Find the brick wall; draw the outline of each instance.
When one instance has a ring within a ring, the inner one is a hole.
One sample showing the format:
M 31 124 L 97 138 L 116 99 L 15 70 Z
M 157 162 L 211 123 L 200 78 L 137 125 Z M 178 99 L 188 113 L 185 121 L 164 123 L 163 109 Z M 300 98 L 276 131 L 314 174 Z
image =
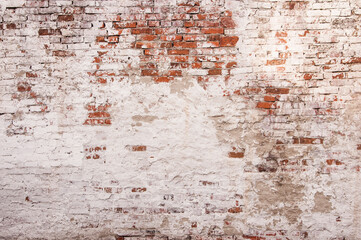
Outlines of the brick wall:
M 115 240 L 156 239 L 245 239 L 249 240 L 306 239 L 336 240 L 361 238 L 361 132 L 361 0 L 312 0 L 306 1 L 266 0 L 2 0 L 0 4 L 0 136 L 0 239 L 111 239 Z

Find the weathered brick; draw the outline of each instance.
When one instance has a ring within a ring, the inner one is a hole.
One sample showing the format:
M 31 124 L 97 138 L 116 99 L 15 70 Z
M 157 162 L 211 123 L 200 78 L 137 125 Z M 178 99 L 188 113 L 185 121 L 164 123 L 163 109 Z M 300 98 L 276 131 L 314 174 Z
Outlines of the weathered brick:
M 235 28 L 236 26 L 236 25 L 231 17 L 225 17 L 221 18 L 221 24 L 224 26 L 222 27 L 229 28 Z
M 267 88 L 266 91 L 267 94 L 288 94 L 290 89 L 286 88 Z
M 257 108 L 263 108 L 267 109 L 274 108 L 274 103 L 272 102 L 258 102 L 257 104 Z
M 221 37 L 220 40 L 220 46 L 223 47 L 234 47 L 237 43 L 239 39 L 239 37 L 235 36 L 231 36 L 233 37 Z
M 224 33 L 224 29 L 222 28 L 204 28 L 200 31 L 204 34 L 222 34 Z
M 147 149 L 147 147 L 143 145 L 134 145 L 136 146 L 132 146 L 132 151 L 146 151 Z
M 59 21 L 74 21 L 74 16 L 72 15 L 59 15 L 57 19 Z
M 174 47 L 183 48 L 197 48 L 197 43 L 195 42 L 174 42 Z
M 142 70 L 142 76 L 158 76 L 159 72 L 158 74 L 158 70 L 148 69 L 150 70 L 144 69 L 146 70 Z
M 323 138 L 311 138 L 301 137 L 299 138 L 294 138 L 293 141 L 294 144 L 323 144 Z
M 149 28 L 132 28 L 131 31 L 132 34 L 151 34 L 153 33 L 153 29 Z
M 228 157 L 233 158 L 243 158 L 244 157 L 244 153 L 242 152 L 229 152 L 228 155 Z
M 40 34 L 38 35 L 61 35 L 61 33 L 60 29 L 39 29 L 38 33 Z

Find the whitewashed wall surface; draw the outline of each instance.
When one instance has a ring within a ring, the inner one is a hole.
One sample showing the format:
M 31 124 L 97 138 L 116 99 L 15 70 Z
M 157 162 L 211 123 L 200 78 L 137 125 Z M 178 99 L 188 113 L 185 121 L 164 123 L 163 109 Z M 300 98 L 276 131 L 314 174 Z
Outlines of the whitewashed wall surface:
M 361 240 L 361 0 L 0 0 L 0 239 L 19 239 L 186 240 Z

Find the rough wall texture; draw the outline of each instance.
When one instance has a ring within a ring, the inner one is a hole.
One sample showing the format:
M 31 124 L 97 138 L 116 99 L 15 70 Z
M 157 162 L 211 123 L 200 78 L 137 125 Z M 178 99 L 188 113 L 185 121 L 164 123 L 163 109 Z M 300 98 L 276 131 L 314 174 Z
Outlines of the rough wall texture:
M 236 239 L 263 240 L 288 239 L 361 239 L 361 132 L 361 0 L 314 0 L 304 1 L 260 0 L 1 0 L 0 5 L 0 78 L 0 136 L 1 173 L 0 190 L 0 238 L 11 239 L 175 239 Z

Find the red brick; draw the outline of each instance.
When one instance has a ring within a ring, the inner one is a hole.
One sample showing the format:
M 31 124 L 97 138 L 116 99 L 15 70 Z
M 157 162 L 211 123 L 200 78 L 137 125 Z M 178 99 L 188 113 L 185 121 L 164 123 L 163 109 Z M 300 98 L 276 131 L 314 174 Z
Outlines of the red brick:
M 278 59 L 274 60 L 267 60 L 267 64 L 265 65 L 282 65 L 286 63 L 286 60 L 284 59 Z
M 88 113 L 88 118 L 109 118 L 110 116 L 110 114 L 106 112 L 91 112 L 93 113 Z
M 207 37 L 203 35 L 184 35 L 183 37 L 184 41 L 202 41 L 207 39 Z
M 243 158 L 244 157 L 244 153 L 242 152 L 229 152 L 228 155 L 229 158 Z
M 192 68 L 195 69 L 201 69 L 202 67 L 202 63 L 200 62 L 196 62 L 192 63 Z
M 329 165 L 335 165 L 340 166 L 338 165 L 342 165 L 344 164 L 340 161 L 335 159 L 329 159 L 325 161 L 327 162 L 326 163 Z
M 145 49 L 144 52 L 145 55 L 159 55 L 157 56 L 165 55 L 166 53 L 166 51 L 162 49 Z
M 342 79 L 346 78 L 346 74 L 344 73 L 338 73 L 340 74 L 336 74 L 332 76 L 332 79 Z
M 174 47 L 187 48 L 197 48 L 197 43 L 195 42 L 174 42 Z
M 61 50 L 55 50 L 57 51 L 53 51 L 53 56 L 62 57 L 68 57 L 75 56 L 75 53 L 73 52 Z
M 159 38 L 163 41 L 180 41 L 184 38 L 180 35 L 163 35 Z
M 132 28 L 131 31 L 131 33 L 136 35 L 141 34 L 151 34 L 153 33 L 153 29 L 147 28 Z
M 173 62 L 172 64 L 171 62 L 171 67 L 174 68 L 180 68 L 185 69 L 183 68 L 188 68 L 192 65 L 191 64 L 182 62 L 178 63 Z
M 96 38 L 96 42 L 106 42 L 106 40 L 104 36 L 97 36 Z
M 180 70 L 172 70 L 168 71 L 168 74 L 166 75 L 173 76 L 182 76 L 182 71 Z
M 203 20 L 207 19 L 207 14 L 197 14 L 196 17 L 197 20 Z
M 190 2 L 182 3 L 178 4 L 178 6 L 187 6 L 191 7 L 196 6 L 200 6 L 200 2 L 198 1 L 188 1 Z
M 266 238 L 262 237 L 255 236 L 251 235 L 243 235 L 243 237 L 242 235 L 243 239 L 248 240 L 266 240 Z
M 267 88 L 266 91 L 267 94 L 287 94 L 289 93 L 289 89 L 287 88 Z
M 162 34 L 168 35 L 172 34 L 176 34 L 177 29 L 175 28 L 156 28 L 155 30 L 155 34 L 159 35 Z
M 194 27 L 195 25 L 196 24 L 192 21 L 187 21 L 185 22 L 184 23 L 184 27 Z
M 31 91 L 31 86 L 26 83 L 22 83 L 24 84 L 20 84 L 17 86 L 17 90 L 20 92 L 27 92 Z
M 223 68 L 224 62 L 215 62 L 214 64 L 216 65 L 213 67 L 218 68 Z
M 207 34 L 222 34 L 224 33 L 224 29 L 222 28 L 203 28 L 201 31 L 202 33 Z
M 132 192 L 145 192 L 147 190 L 144 186 L 143 188 L 132 188 Z
M 227 62 L 226 68 L 232 68 L 237 66 L 237 62 L 229 62 L 228 64 Z
M 170 58 L 174 61 L 177 62 L 186 62 L 190 59 L 189 58 L 188 56 L 174 56 L 174 58 Z
M 221 25 L 222 23 L 223 27 L 228 28 L 235 28 L 236 24 L 235 23 L 232 19 L 231 17 L 224 17 L 222 18 L 221 19 Z
M 136 28 L 137 26 L 137 22 L 114 22 L 113 25 L 114 28 L 116 29 L 131 28 Z
M 313 76 L 313 74 L 310 74 L 308 73 L 304 75 L 304 79 L 307 80 L 311 80 Z
M 148 26 L 151 27 L 156 27 L 160 26 L 160 21 L 148 21 Z
M 143 145 L 134 145 L 136 146 L 132 146 L 132 151 L 146 151 L 147 149 L 147 147 Z
M 158 76 L 159 72 L 158 74 L 158 70 L 150 69 L 144 69 L 146 70 L 142 70 L 141 75 L 144 76 Z
M 208 71 L 208 75 L 221 75 L 222 74 L 222 70 L 220 69 L 209 69 Z
M 288 36 L 287 32 L 276 32 L 275 36 L 278 37 L 287 37 Z
M 275 102 L 276 100 L 276 98 L 272 96 L 265 96 L 264 99 L 264 101 L 269 102 Z
M 293 143 L 296 144 L 317 144 L 315 143 L 323 144 L 323 138 L 309 138 L 301 137 L 299 138 L 293 138 Z
M 59 21 L 74 21 L 74 16 L 72 15 L 59 15 L 57 19 Z
M 10 23 L 6 25 L 6 28 L 9 29 L 16 29 L 16 24 L 14 23 Z
M 160 77 L 154 78 L 154 81 L 158 83 L 163 82 L 169 82 L 175 79 L 172 77 L 162 76 L 164 77 Z
M 119 42 L 119 37 L 117 36 L 108 36 L 107 39 L 108 42 L 115 43 Z
M 361 57 L 354 57 L 352 58 L 348 59 L 350 60 L 342 60 L 341 63 L 344 64 L 361 64 Z
M 85 120 L 84 125 L 93 125 L 91 126 L 98 125 L 111 125 L 111 119 L 86 119 L 86 122 Z
M 186 14 L 172 14 L 172 20 L 185 20 L 188 15 Z
M 30 72 L 26 72 L 26 77 L 31 78 L 35 78 L 39 76 L 35 73 Z
M 61 31 L 58 29 L 39 29 L 39 32 L 38 30 L 39 35 L 43 36 L 46 35 L 61 35 Z
M 221 37 L 220 42 L 220 46 L 223 47 L 234 47 L 237 43 L 239 39 L 237 36 L 228 36 L 226 37 Z
M 140 40 L 145 41 L 152 41 L 156 39 L 157 39 L 158 36 L 156 35 L 141 35 L 140 38 Z
M 164 18 L 164 14 L 154 13 L 148 13 L 150 14 L 145 14 L 145 19 L 148 20 L 160 20 Z
M 262 108 L 267 109 L 274 108 L 273 105 L 275 103 L 271 102 L 258 102 L 257 107 L 258 108 Z
M 172 48 L 173 44 L 172 42 L 164 42 L 160 44 L 160 48 Z
M 200 9 L 199 7 L 179 7 L 178 10 L 179 13 L 199 13 Z
M 175 49 L 171 50 L 168 50 L 168 54 L 171 55 L 187 55 L 189 54 L 189 50 L 187 49 Z
M 240 207 L 235 207 L 228 209 L 228 212 L 231 213 L 238 213 L 242 212 L 242 208 Z

